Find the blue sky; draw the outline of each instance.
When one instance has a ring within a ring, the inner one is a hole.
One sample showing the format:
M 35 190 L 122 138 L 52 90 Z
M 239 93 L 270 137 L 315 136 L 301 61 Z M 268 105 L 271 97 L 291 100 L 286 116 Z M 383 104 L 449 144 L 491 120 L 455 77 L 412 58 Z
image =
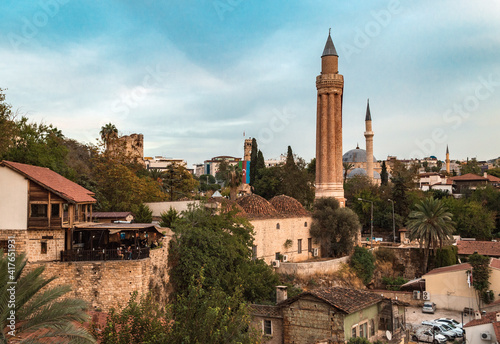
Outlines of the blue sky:
M 4 1 L 0 5 L 0 88 L 7 88 L 7 100 L 14 108 L 34 121 L 54 124 L 68 137 L 84 142 L 96 142 L 101 125 L 113 122 L 122 134 L 143 133 L 145 140 L 145 154 L 187 159 L 190 165 L 218 155 L 243 156 L 243 136 L 255 137 L 266 158 L 277 157 L 291 145 L 295 153 L 309 161 L 315 155 L 316 77 L 320 71 L 320 57 L 330 28 L 339 56 L 339 71 L 345 78 L 343 105 L 343 149 L 364 148 L 364 116 L 368 97 L 373 120 L 375 156 L 380 160 L 395 154 L 399 159 L 435 155 L 442 160 L 448 143 L 452 159 L 475 157 L 481 160 L 499 157 L 498 128 L 500 124 L 500 1 L 429 0 L 413 1 L 260 1 L 238 0 L 182 1 L 86 1 L 64 0 Z

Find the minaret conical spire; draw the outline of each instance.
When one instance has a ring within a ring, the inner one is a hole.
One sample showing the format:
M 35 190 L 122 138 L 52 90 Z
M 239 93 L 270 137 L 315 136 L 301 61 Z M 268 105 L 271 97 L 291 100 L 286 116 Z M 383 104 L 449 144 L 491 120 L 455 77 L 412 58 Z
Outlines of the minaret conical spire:
M 367 103 L 366 116 L 365 121 L 370 121 L 372 120 L 371 117 L 370 109 L 369 104 L 369 100 L 368 98 Z
M 338 54 L 337 53 L 330 34 L 331 29 L 330 29 L 326 44 L 323 52 L 322 57 L 327 56 L 337 56 L 338 58 Z

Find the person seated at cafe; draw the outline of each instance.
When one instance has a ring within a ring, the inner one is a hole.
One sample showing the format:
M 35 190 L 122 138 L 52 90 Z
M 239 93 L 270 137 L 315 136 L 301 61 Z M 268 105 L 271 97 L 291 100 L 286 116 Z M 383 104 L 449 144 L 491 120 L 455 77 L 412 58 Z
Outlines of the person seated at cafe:
M 132 258 L 132 250 L 131 246 L 128 246 L 126 253 L 128 253 L 128 258 L 126 259 L 131 260 Z
M 121 259 L 125 258 L 124 257 L 124 253 L 123 255 L 122 249 L 119 245 L 117 248 L 117 256 Z

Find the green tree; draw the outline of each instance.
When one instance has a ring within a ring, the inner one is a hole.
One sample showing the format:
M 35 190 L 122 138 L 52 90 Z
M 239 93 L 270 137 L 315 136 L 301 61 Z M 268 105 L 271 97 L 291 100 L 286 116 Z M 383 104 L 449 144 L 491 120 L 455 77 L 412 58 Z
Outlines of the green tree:
M 444 199 L 444 202 L 453 214 L 453 218 L 455 222 L 456 233 L 462 237 L 475 238 L 478 240 L 491 240 L 492 236 L 492 232 L 495 228 L 495 215 L 480 203 L 472 200 L 458 199 L 451 197 Z
M 202 269 L 196 279 L 193 275 L 185 293 L 178 294 L 172 309 L 175 320 L 173 324 L 168 343 L 187 343 L 200 344 L 211 343 L 215 344 L 224 343 L 239 343 L 246 344 L 259 343 L 259 337 L 256 332 L 248 330 L 251 319 L 248 306 L 244 300 L 240 288 L 236 288 L 235 292 L 229 295 L 218 287 L 206 287 Z
M 424 254 L 423 271 L 427 272 L 429 254 L 430 248 L 436 248 L 438 244 L 441 248 L 444 241 L 448 239 L 452 239 L 452 234 L 454 230 L 452 218 L 452 214 L 448 210 L 442 201 L 429 197 L 420 202 L 415 205 L 416 210 L 412 211 L 408 220 L 407 227 L 410 232 L 410 240 L 417 239 L 420 243 L 421 248 L 424 244 Z
M 212 214 L 211 210 L 204 207 L 191 207 L 189 211 L 181 213 L 183 216 L 175 221 L 171 229 L 175 232 L 174 240 L 170 241 L 169 253 L 170 275 L 170 280 L 175 294 L 182 294 L 189 286 L 191 282 L 191 276 L 200 276 L 202 268 L 204 278 L 203 287 L 208 290 L 220 289 L 231 297 L 239 287 L 246 301 L 253 302 L 268 299 L 279 280 L 271 267 L 261 260 L 252 260 L 253 228 L 246 219 L 235 216 L 237 210 L 223 211 L 217 214 Z
M 347 342 L 347 344 L 371 344 L 369 340 L 367 338 L 361 337 L 351 337 Z
M 458 260 L 458 250 L 456 246 L 448 246 L 441 248 L 437 249 L 434 261 L 434 266 L 435 268 L 453 265 L 457 264 Z
M 16 125 L 14 121 L 15 117 L 12 112 L 10 104 L 6 103 L 5 98 L 4 89 L 0 89 L 0 133 L 2 133 L 0 136 L 0 160 L 3 160 L 3 156 L 7 151 L 12 143 L 15 136 Z
M 159 225 L 162 227 L 171 228 L 173 225 L 174 221 L 178 219 L 180 217 L 178 211 L 173 208 L 169 208 L 168 212 L 164 212 L 160 213 L 161 221 L 160 219 Z
M 141 203 L 137 204 L 132 207 L 132 211 L 134 215 L 134 219 L 133 222 L 136 223 L 152 223 L 153 217 L 153 212 L 148 206 L 141 202 Z
M 480 176 L 482 175 L 482 171 L 480 166 L 476 158 L 472 158 L 471 160 L 467 159 L 467 162 L 461 166 L 460 170 L 461 174 L 462 175 L 470 173 L 475 174 Z
M 171 202 L 184 197 L 192 197 L 193 192 L 198 189 L 198 181 L 195 180 L 192 175 L 185 167 L 180 165 L 176 163 L 171 163 L 167 168 L 164 174 L 163 183 L 164 190 L 169 194 Z
M 343 182 L 345 183 L 347 179 L 347 176 L 349 172 L 354 166 L 354 164 L 352 163 L 347 162 L 343 162 L 344 177 Z
M 101 138 L 105 145 L 106 149 L 108 149 L 111 143 L 118 138 L 118 130 L 114 124 L 110 123 L 107 124 L 101 127 L 100 134 Z
M 254 185 L 256 179 L 258 168 L 257 164 L 258 162 L 258 153 L 259 151 L 257 146 L 257 142 L 255 138 L 253 138 L 252 141 L 251 155 L 250 168 L 250 185 Z
M 102 328 L 97 329 L 95 324 L 92 324 L 93 332 L 94 336 L 98 339 L 101 344 L 126 344 L 133 343 L 140 344 L 167 343 L 170 335 L 170 324 L 172 317 L 166 308 L 156 302 L 150 294 L 143 295 L 137 302 L 137 292 L 134 292 L 127 304 L 121 311 L 115 309 L 111 309 L 107 317 L 106 325 Z
M 321 245 L 322 256 L 339 257 L 347 255 L 352 251 L 354 244 L 354 239 L 360 228 L 358 217 L 350 208 L 340 208 L 337 200 L 333 198 L 321 198 L 316 200 L 314 207 L 314 211 L 312 215 L 313 221 L 311 225 L 311 234 Z
M 389 178 L 387 169 L 385 161 L 382 162 L 380 177 L 381 175 L 381 185 L 386 185 L 388 184 L 388 180 Z
M 491 302 L 490 296 L 488 292 L 490 285 L 489 279 L 491 274 L 491 269 L 489 265 L 490 261 L 489 257 L 474 253 L 468 257 L 468 261 L 472 267 L 472 282 L 473 286 L 476 291 L 476 294 L 479 308 L 481 309 L 481 301 L 486 304 Z
M 350 265 L 356 273 L 358 277 L 362 280 L 365 285 L 369 284 L 373 276 L 373 273 L 375 269 L 375 258 L 371 252 L 367 249 L 363 247 L 356 246 L 350 260 Z
M 23 338 L 19 343 L 95 343 L 95 339 L 82 327 L 78 327 L 76 323 L 82 323 L 88 319 L 86 312 L 87 304 L 83 300 L 65 297 L 71 290 L 70 286 L 62 285 L 52 287 L 48 286 L 56 277 L 52 277 L 47 279 L 41 276 L 46 266 L 40 266 L 29 272 L 24 271 L 27 261 L 24 254 L 17 255 L 13 252 L 5 253 L 0 249 L 0 299 L 2 303 L 0 310 L 0 343 L 8 343 L 12 336 L 8 333 L 12 330 L 17 338 Z M 9 303 L 12 287 L 15 291 L 15 301 L 12 308 Z M 14 317 L 14 326 L 10 326 L 12 317 Z M 14 265 L 14 270 L 10 264 Z
M 415 179 L 418 173 L 418 165 L 413 165 L 408 168 L 401 161 L 396 161 L 393 166 L 392 171 L 392 175 L 391 180 L 393 185 L 392 192 L 392 198 L 394 201 L 395 209 L 395 213 L 399 214 L 403 218 L 406 220 L 410 211 L 410 207 L 411 203 L 408 197 L 409 191 L 414 187 Z

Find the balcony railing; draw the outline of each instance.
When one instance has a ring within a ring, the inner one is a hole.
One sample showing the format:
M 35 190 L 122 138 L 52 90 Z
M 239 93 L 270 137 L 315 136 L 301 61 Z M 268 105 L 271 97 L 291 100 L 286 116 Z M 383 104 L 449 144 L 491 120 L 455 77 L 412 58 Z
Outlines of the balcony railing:
M 120 260 L 136 260 L 150 257 L 149 256 L 150 250 L 149 248 L 142 248 L 138 249 L 132 249 L 129 251 L 123 249 L 120 251 L 116 249 L 104 249 L 90 250 L 76 249 L 61 251 L 61 261 L 97 261 Z

